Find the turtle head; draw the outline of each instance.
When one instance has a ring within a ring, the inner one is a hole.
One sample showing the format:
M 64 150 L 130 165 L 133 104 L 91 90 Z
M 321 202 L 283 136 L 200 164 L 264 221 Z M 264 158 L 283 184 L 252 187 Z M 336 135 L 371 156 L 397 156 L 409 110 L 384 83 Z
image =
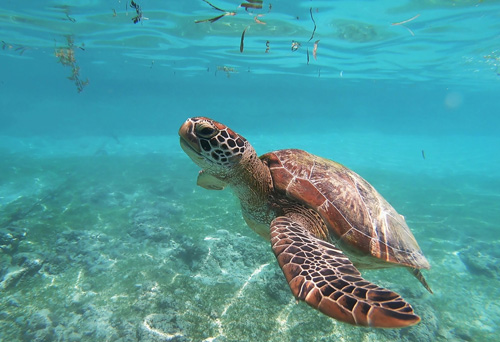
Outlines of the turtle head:
M 211 174 L 218 177 L 223 177 L 227 176 L 235 165 L 239 164 L 243 157 L 253 150 L 247 140 L 226 126 L 220 123 L 205 117 L 194 117 L 186 120 L 179 130 L 180 144 L 185 153 L 199 166 Z

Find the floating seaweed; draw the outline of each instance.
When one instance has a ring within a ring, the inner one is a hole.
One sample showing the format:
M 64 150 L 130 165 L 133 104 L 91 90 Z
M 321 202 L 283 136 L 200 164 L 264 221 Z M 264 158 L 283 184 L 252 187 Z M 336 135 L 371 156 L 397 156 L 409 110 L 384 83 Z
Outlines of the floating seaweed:
M 246 0 L 246 2 L 244 2 L 239 6 L 245 8 L 248 12 L 248 8 L 255 9 L 262 9 L 263 5 L 263 0 Z
M 77 88 L 78 93 L 83 92 L 84 87 L 88 85 L 89 81 L 87 78 L 84 82 L 80 77 L 80 68 L 77 63 L 75 55 L 75 48 L 73 36 L 69 35 L 67 37 L 67 46 L 60 48 L 55 47 L 55 56 L 59 59 L 58 62 L 64 66 L 68 66 L 71 67 L 71 75 L 66 78 L 74 82 Z M 84 48 L 78 47 L 82 50 Z
M 137 3 L 132 0 L 131 0 L 130 7 L 135 9 L 136 11 L 136 16 L 132 18 L 133 23 L 135 24 L 142 21 L 143 20 L 148 20 L 149 18 L 143 16 L 143 13 L 141 7 Z
M 67 13 L 65 13 L 66 17 L 66 18 L 62 20 L 69 20 L 71 22 L 75 23 L 76 21 L 76 19 L 72 17 L 69 17 L 71 16 Z
M 314 44 L 313 51 L 313 56 L 316 61 L 317 59 L 317 52 L 318 44 L 320 40 L 316 40 Z
M 6 48 L 11 49 L 13 48 L 13 45 L 9 44 L 2 40 L 2 49 L 5 50 Z
M 202 0 L 205 2 L 209 5 L 216 10 L 224 13 L 218 16 L 211 18 L 199 20 L 196 20 L 195 23 L 199 23 L 208 22 L 212 23 L 226 16 L 235 16 L 236 14 L 236 12 L 232 12 L 226 11 L 215 6 L 208 1 L 206 0 Z
M 268 39 L 266 42 L 266 48 L 265 53 L 269 53 L 270 49 L 270 42 Z
M 2 40 L 2 50 L 13 50 L 17 52 L 22 56 L 26 50 L 28 50 L 32 48 L 16 44 L 9 44 Z
M 310 58 L 309 55 L 309 49 L 308 47 L 306 51 L 307 61 L 307 66 L 309 63 Z
M 67 21 L 74 23 L 76 22 L 76 19 L 70 16 L 71 8 L 71 6 L 67 5 L 56 5 L 51 7 L 58 11 L 62 11 L 64 13 L 65 17 L 66 18 L 61 18 L 62 20 Z
M 260 17 L 264 16 L 264 14 L 259 14 L 254 17 L 254 21 L 258 24 L 266 25 L 266 23 L 258 19 Z
M 426 159 L 425 152 L 426 151 L 422 150 L 421 153 L 424 160 Z
M 226 73 L 227 77 L 229 78 L 231 73 L 237 73 L 237 70 L 235 68 L 226 66 L 217 66 L 217 70 L 216 69 L 215 76 L 217 73 L 217 71 L 222 71 Z

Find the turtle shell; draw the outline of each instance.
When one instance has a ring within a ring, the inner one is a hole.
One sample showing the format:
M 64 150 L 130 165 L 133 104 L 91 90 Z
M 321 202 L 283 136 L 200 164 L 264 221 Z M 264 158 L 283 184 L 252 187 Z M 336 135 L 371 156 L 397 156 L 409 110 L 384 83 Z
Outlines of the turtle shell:
M 429 264 L 419 247 L 417 242 L 402 216 L 366 181 L 357 174 L 339 163 L 313 155 L 304 151 L 295 149 L 285 149 L 264 154 L 261 158 L 269 166 L 276 195 L 299 203 L 316 211 L 324 221 L 328 228 L 328 236 L 331 241 L 346 252 L 357 266 L 373 268 L 385 267 L 397 264 L 415 268 L 430 268 Z

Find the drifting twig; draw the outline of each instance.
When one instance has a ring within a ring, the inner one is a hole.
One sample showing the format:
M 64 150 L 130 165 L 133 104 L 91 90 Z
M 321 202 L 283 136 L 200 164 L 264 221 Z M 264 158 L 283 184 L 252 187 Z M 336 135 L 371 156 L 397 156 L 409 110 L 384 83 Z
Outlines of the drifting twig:
M 208 1 L 206 0 L 202 0 L 205 2 L 209 5 L 216 10 L 224 13 L 218 16 L 211 18 L 199 20 L 196 20 L 195 23 L 199 23 L 208 22 L 212 23 L 217 21 L 225 16 L 235 16 L 236 14 L 237 13 L 233 12 L 226 11 L 215 6 Z
M 391 24 L 392 26 L 401 25 L 409 22 L 412 21 L 420 16 L 420 14 L 418 14 L 413 17 L 409 19 L 399 22 L 393 23 Z
M 249 27 L 248 25 L 243 31 L 242 34 L 240 44 L 240 53 L 242 53 L 244 49 L 244 38 L 246 31 Z
M 408 30 L 412 36 L 415 36 L 414 32 L 409 28 L 404 25 L 405 24 L 412 21 L 420 16 L 420 14 L 418 14 L 413 17 L 409 19 L 399 22 L 393 23 L 390 25 L 395 26 L 401 26 Z
M 314 26 L 311 37 L 310 38 L 308 41 L 311 41 L 313 39 L 316 29 L 316 23 L 313 16 L 312 11 L 312 6 L 310 9 L 310 15 L 313 22 Z

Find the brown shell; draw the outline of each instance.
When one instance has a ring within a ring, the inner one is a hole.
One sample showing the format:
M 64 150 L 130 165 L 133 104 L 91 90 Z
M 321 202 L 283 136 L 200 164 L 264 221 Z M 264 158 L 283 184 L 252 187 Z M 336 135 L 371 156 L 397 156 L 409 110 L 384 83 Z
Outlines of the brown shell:
M 319 157 L 298 149 L 285 149 L 263 155 L 261 159 L 268 164 L 272 176 L 275 192 L 317 211 L 323 219 L 329 229 L 328 233 L 331 241 L 348 253 L 354 263 L 361 267 L 385 267 L 391 264 L 399 264 L 416 268 L 429 268 L 429 264 L 419 247 L 404 219 L 370 184 L 357 174 L 339 163 Z

